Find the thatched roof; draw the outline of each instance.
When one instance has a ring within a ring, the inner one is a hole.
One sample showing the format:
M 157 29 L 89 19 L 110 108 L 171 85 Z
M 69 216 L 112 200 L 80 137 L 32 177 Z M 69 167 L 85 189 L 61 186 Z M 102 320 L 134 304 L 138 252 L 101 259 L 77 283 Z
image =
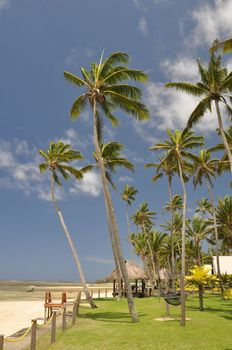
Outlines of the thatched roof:
M 126 261 L 126 266 L 128 274 L 130 280 L 141 279 L 148 279 L 147 275 L 146 274 L 142 268 L 141 268 L 133 262 L 131 261 Z M 107 276 L 106 280 L 109 281 L 115 280 L 117 279 L 116 270 L 115 268 L 109 276 Z

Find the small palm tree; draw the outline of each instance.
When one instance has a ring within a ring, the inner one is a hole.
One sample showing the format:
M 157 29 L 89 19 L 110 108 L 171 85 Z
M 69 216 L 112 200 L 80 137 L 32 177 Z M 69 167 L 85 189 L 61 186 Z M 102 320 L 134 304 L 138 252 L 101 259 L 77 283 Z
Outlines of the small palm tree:
M 82 266 L 75 247 L 68 229 L 65 222 L 57 201 L 55 194 L 55 184 L 61 186 L 60 176 L 62 176 L 65 180 L 70 178 L 70 175 L 76 179 L 81 180 L 85 171 L 91 168 L 88 166 L 79 170 L 69 165 L 69 163 L 76 160 L 80 160 L 84 159 L 80 152 L 72 150 L 70 144 L 65 144 L 61 141 L 56 142 L 50 141 L 49 148 L 45 151 L 39 149 L 38 151 L 42 158 L 43 158 L 43 162 L 39 166 L 40 172 L 43 173 L 48 170 L 50 171 L 51 187 L 51 196 L 55 209 L 57 213 L 66 237 L 78 270 L 79 272 L 83 288 L 87 300 L 90 304 L 93 309 L 97 307 L 92 299 L 88 290 L 84 273 Z
M 179 210 L 183 209 L 183 203 L 182 196 L 178 194 L 177 194 L 172 197 L 172 201 L 170 203 L 170 201 L 165 203 L 164 209 L 167 211 L 171 211 L 173 209 L 174 213 L 175 212 Z
M 170 138 L 163 143 L 157 144 L 151 148 L 151 150 L 158 151 L 162 151 L 166 152 L 167 156 L 165 156 L 173 162 L 176 162 L 176 168 L 181 181 L 182 186 L 183 190 L 183 212 L 182 235 L 182 257 L 180 282 L 181 286 L 181 325 L 185 327 L 185 293 L 184 289 L 185 273 L 185 239 L 186 221 L 187 199 L 187 195 L 186 191 L 185 182 L 187 178 L 185 174 L 192 172 L 192 163 L 188 161 L 192 159 L 192 153 L 188 151 L 191 150 L 204 144 L 204 140 L 203 137 L 195 136 L 193 132 L 176 130 L 173 134 L 169 129 L 167 132 L 169 137 Z
M 219 248 L 218 231 L 215 210 L 214 197 L 212 192 L 213 186 L 213 181 L 216 177 L 219 161 L 218 159 L 211 159 L 211 152 L 205 149 L 200 151 L 199 156 L 194 155 L 194 174 L 193 179 L 194 189 L 197 185 L 201 185 L 205 180 L 208 191 L 210 199 L 211 209 L 212 214 L 214 223 L 214 230 L 216 246 L 217 266 L 218 274 L 220 282 L 221 289 L 222 295 L 224 291 L 220 270 L 219 255 Z
M 222 139 L 228 156 L 231 172 L 232 174 L 232 154 L 225 135 L 219 103 L 223 103 L 227 110 L 228 115 L 232 117 L 232 109 L 227 100 L 232 98 L 231 91 L 232 93 L 232 72 L 228 74 L 226 68 L 222 67 L 220 55 L 217 57 L 212 54 L 207 68 L 204 67 L 202 63 L 198 59 L 198 65 L 201 81 L 195 84 L 184 82 L 173 82 L 165 84 L 165 87 L 170 88 L 174 88 L 177 90 L 182 91 L 194 96 L 204 97 L 199 103 L 188 119 L 186 129 L 188 130 L 195 124 L 205 115 L 207 111 L 211 111 L 213 102 L 214 102 L 216 109 L 218 121 L 218 126 L 220 131 L 220 135 Z
M 128 212 L 128 208 L 132 203 L 135 199 L 135 195 L 139 192 L 138 191 L 134 186 L 130 186 L 126 184 L 121 195 L 122 200 L 125 202 L 126 206 L 126 216 L 128 228 L 128 232 L 130 235 L 130 224 Z
M 194 216 L 191 221 L 188 221 L 187 226 L 187 236 L 194 242 L 194 246 L 196 254 L 195 256 L 196 260 L 196 265 L 201 266 L 202 264 L 202 254 L 201 247 L 202 243 L 208 236 L 210 231 L 209 227 L 209 223 L 205 220 L 197 216 Z
M 196 213 L 200 213 L 204 216 L 203 217 L 208 213 L 212 214 L 212 206 L 208 199 L 203 197 L 200 201 L 197 201 L 197 208 L 195 210 Z
M 149 248 L 149 253 L 150 253 L 153 270 L 153 278 L 155 281 L 155 262 L 153 253 L 150 241 L 150 238 L 149 233 L 151 228 L 153 224 L 153 220 L 156 214 L 156 213 L 149 210 L 148 203 L 142 203 L 139 208 L 134 215 L 131 216 L 131 220 L 132 219 L 134 224 L 140 227 L 143 233 L 147 239 L 147 243 Z
M 216 207 L 216 216 L 218 228 L 219 237 L 224 241 L 225 241 L 227 246 L 231 249 L 232 247 L 232 196 L 226 196 L 223 198 L 218 197 L 218 203 Z
M 99 129 L 98 127 L 101 120 L 100 112 L 102 112 L 114 126 L 118 124 L 118 120 L 113 113 L 115 109 L 119 109 L 140 120 L 144 120 L 149 118 L 149 113 L 146 107 L 141 101 L 141 93 L 140 89 L 125 82 L 129 80 L 133 80 L 139 82 L 143 82 L 147 81 L 148 77 L 143 71 L 132 69 L 127 66 L 129 59 L 128 54 L 121 52 L 114 52 L 103 61 L 103 54 L 99 63 L 93 62 L 89 71 L 81 67 L 82 78 L 68 72 L 64 72 L 64 78 L 79 88 L 83 88 L 82 92 L 73 103 L 71 110 L 71 115 L 72 119 L 78 118 L 88 104 L 93 112 L 93 125 L 94 135 L 93 135 L 96 154 L 99 164 L 107 214 L 108 218 L 107 220 L 110 224 L 116 247 L 120 268 L 125 284 L 129 311 L 133 322 L 139 321 L 134 304 L 133 297 L 125 264 L 125 259 L 123 254 L 111 196 L 108 186 L 108 182 L 106 177 L 104 165 L 101 155 L 100 142 L 98 133 Z

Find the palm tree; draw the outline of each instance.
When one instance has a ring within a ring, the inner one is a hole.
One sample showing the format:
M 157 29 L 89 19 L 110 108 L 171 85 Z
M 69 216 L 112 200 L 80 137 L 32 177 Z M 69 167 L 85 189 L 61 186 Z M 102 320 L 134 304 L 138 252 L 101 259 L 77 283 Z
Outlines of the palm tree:
M 204 197 L 199 201 L 197 201 L 197 208 L 195 210 L 196 213 L 200 213 L 204 216 L 203 217 L 208 213 L 212 214 L 212 206 L 208 199 Z
M 219 174 L 220 174 L 225 171 L 230 171 L 230 166 L 228 158 L 227 152 L 225 152 L 222 157 L 219 163 Z M 229 147 L 232 153 L 232 126 L 230 126 L 225 132 L 225 134 Z M 224 151 L 225 149 L 224 144 L 219 144 L 215 146 L 210 148 L 209 150 L 210 152 L 219 151 Z
M 171 205 L 170 211 L 171 215 L 171 222 L 173 219 L 174 213 L 174 209 L 172 206 L 173 201 L 172 188 L 172 179 L 176 170 L 176 164 L 170 159 L 165 156 L 163 157 L 159 157 L 159 163 L 149 163 L 145 165 L 145 168 L 149 168 L 152 167 L 156 168 L 156 170 L 155 174 L 152 178 L 152 181 L 155 182 L 159 179 L 163 177 L 164 175 L 167 177 L 168 181 L 168 185 L 169 197 Z M 172 288 L 174 291 L 175 285 L 175 269 L 174 250 L 173 231 L 171 226 L 171 243 L 172 249 L 171 270 Z
M 232 95 L 228 96 L 232 91 L 232 72 L 228 74 L 226 68 L 222 67 L 221 62 L 221 56 L 216 57 L 214 54 L 212 54 L 207 68 L 204 67 L 202 63 L 198 59 L 198 65 L 201 81 L 195 84 L 184 82 L 173 82 L 165 84 L 165 87 L 170 88 L 174 88 L 177 90 L 182 91 L 194 96 L 203 96 L 203 98 L 189 117 L 186 128 L 188 130 L 195 124 L 205 115 L 207 111 L 211 111 L 213 101 L 216 108 L 219 129 L 221 138 L 222 138 L 229 161 L 231 173 L 232 173 L 232 154 L 225 135 L 219 103 L 223 103 L 227 110 L 228 115 L 232 117 L 232 107 L 228 104 L 227 99 L 232 99 Z
M 202 257 L 201 246 L 202 242 L 206 239 L 209 233 L 209 225 L 207 221 L 197 216 L 194 216 L 191 221 L 187 221 L 187 236 L 193 240 L 196 254 L 195 256 L 196 260 L 195 264 L 198 266 L 202 266 Z
M 194 159 L 194 175 L 193 179 L 194 189 L 198 185 L 202 185 L 204 179 L 205 180 L 209 195 L 210 199 L 211 208 L 210 209 L 212 213 L 214 225 L 214 230 L 216 246 L 217 268 L 222 294 L 224 290 L 222 279 L 220 271 L 219 254 L 219 248 L 218 231 L 216 218 L 215 209 L 214 198 L 212 190 L 213 186 L 213 181 L 211 180 L 216 178 L 219 161 L 218 159 L 211 159 L 211 151 L 204 149 L 200 151 L 199 156 L 193 155 Z
M 185 292 L 184 288 L 185 278 L 185 239 L 186 221 L 187 199 L 186 187 L 185 186 L 186 177 L 185 173 L 191 173 L 192 169 L 192 165 L 189 161 L 189 159 L 192 159 L 192 154 L 187 150 L 191 150 L 204 144 L 203 137 L 195 136 L 193 132 L 176 130 L 173 134 L 169 129 L 167 133 L 170 138 L 163 143 L 157 144 L 151 148 L 151 150 L 158 151 L 163 151 L 167 152 L 166 157 L 176 163 L 176 167 L 181 181 L 183 192 L 183 212 L 182 235 L 182 248 L 181 261 L 182 259 L 181 267 L 180 283 L 181 289 L 181 325 L 185 327 Z
M 173 210 L 175 212 L 179 210 L 183 209 L 183 203 L 182 196 L 178 194 L 177 194 L 172 197 L 172 201 L 170 203 L 170 201 L 165 203 L 164 209 L 167 211 L 169 211 Z
M 218 203 L 216 207 L 216 216 L 218 228 L 218 232 L 219 236 L 226 244 L 231 250 L 232 246 L 232 196 L 225 196 L 223 199 L 219 197 L 218 199 Z
M 228 39 L 221 41 L 221 42 L 217 39 L 214 41 L 212 47 L 210 48 L 210 52 L 213 53 L 218 50 L 222 50 L 223 53 L 228 53 L 232 52 L 232 38 L 228 38 Z
M 130 235 L 130 224 L 128 212 L 128 208 L 132 203 L 135 199 L 135 195 L 139 192 L 138 191 L 134 186 L 130 186 L 126 184 L 121 195 L 122 200 L 125 201 L 126 205 L 126 216 L 128 228 L 128 232 Z
M 64 72 L 65 79 L 74 84 L 76 87 L 84 89 L 83 93 L 77 97 L 72 106 L 71 111 L 71 116 L 73 120 L 79 117 L 84 108 L 89 104 L 93 114 L 93 126 L 95 150 L 99 165 L 106 207 L 106 211 L 114 239 L 118 257 L 120 268 L 125 284 L 128 302 L 128 306 L 132 321 L 138 321 L 138 317 L 135 308 L 131 289 L 125 264 L 125 260 L 123 254 L 111 196 L 108 186 L 104 164 L 102 160 L 98 134 L 98 125 L 101 120 L 100 111 L 108 118 L 113 125 L 118 125 L 118 119 L 111 113 L 118 108 L 140 120 L 144 120 L 149 118 L 149 112 L 143 103 L 141 103 L 141 91 L 136 87 L 128 84 L 122 83 L 130 79 L 140 82 L 144 82 L 148 79 L 147 74 L 139 70 L 132 69 L 127 66 L 129 58 L 127 54 L 122 52 L 114 52 L 103 61 L 103 54 L 99 63 L 92 63 L 89 71 L 81 67 L 82 78 L 68 72 Z
M 64 220 L 63 215 L 58 205 L 58 202 L 55 195 L 55 184 L 61 186 L 60 175 L 66 180 L 70 178 L 70 175 L 76 179 L 81 180 L 85 171 L 89 170 L 92 167 L 88 166 L 79 170 L 69 165 L 69 163 L 76 160 L 80 160 L 84 159 L 80 152 L 72 150 L 70 144 L 65 144 L 61 141 L 56 142 L 50 141 L 49 148 L 45 151 L 39 149 L 38 151 L 42 158 L 43 158 L 43 162 L 39 166 L 40 172 L 43 173 L 48 170 L 50 171 L 51 187 L 51 198 L 68 242 L 70 248 L 75 262 L 80 275 L 81 280 L 84 292 L 88 301 L 92 308 L 96 308 L 97 307 L 91 297 L 87 287 L 86 281 L 80 260 L 68 229 Z

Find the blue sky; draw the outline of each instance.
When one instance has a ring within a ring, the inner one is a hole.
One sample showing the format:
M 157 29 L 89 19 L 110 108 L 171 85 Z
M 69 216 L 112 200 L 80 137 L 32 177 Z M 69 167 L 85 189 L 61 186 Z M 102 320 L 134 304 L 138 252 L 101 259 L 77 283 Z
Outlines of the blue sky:
M 106 55 L 115 51 L 126 51 L 131 57 L 131 67 L 146 70 L 151 80 L 143 88 L 144 101 L 151 110 L 151 120 L 141 124 L 119 112 L 120 125 L 116 130 L 105 122 L 105 139 L 119 141 L 125 145 L 124 153 L 136 166 L 136 173 L 120 172 L 114 177 L 120 189 L 127 183 L 136 186 L 139 191 L 136 202 L 131 208 L 131 215 L 142 201 L 147 201 L 151 209 L 157 212 L 156 226 L 166 218 L 161 214 L 163 203 L 169 199 L 165 179 L 155 185 L 151 183 L 152 171 L 143 169 L 145 163 L 155 161 L 155 155 L 148 150 L 151 145 L 166 138 L 165 128 L 182 128 L 197 102 L 194 98 L 164 89 L 163 83 L 173 80 L 198 81 L 196 61 L 198 57 L 207 63 L 209 46 L 216 37 L 223 38 L 231 35 L 232 0 L 197 0 L 193 1 L 177 0 L 87 0 L 83 1 L 67 0 L 0 0 L 0 193 L 1 199 L 0 242 L 0 279 L 75 280 L 79 279 L 63 233 L 49 199 L 49 181 L 46 175 L 41 176 L 38 170 L 39 158 L 37 148 L 46 148 L 50 140 L 62 139 L 81 151 L 88 161 L 92 161 L 93 150 L 91 113 L 87 110 L 77 122 L 70 122 L 69 111 L 78 91 L 64 80 L 62 71 L 66 70 L 79 74 L 79 66 L 88 67 L 90 62 L 98 60 L 104 48 Z M 69 181 L 58 194 L 62 210 L 75 242 L 88 280 L 95 280 L 108 275 L 113 267 L 111 248 L 106 225 L 104 205 L 98 173 L 91 173 L 80 183 Z M 133 258 L 127 239 L 125 209 L 119 194 L 112 192 L 125 256 L 129 259 Z M 215 112 L 205 118 L 194 130 L 205 137 L 207 146 L 220 142 L 214 130 L 217 126 Z M 188 183 L 188 216 L 192 217 L 195 201 L 206 194 L 204 187 L 194 192 L 192 186 Z M 218 179 L 214 194 L 223 196 L 229 192 L 229 175 Z M 224 56 L 224 64 L 232 69 L 232 56 Z M 178 193 L 181 189 L 176 178 L 174 192 Z

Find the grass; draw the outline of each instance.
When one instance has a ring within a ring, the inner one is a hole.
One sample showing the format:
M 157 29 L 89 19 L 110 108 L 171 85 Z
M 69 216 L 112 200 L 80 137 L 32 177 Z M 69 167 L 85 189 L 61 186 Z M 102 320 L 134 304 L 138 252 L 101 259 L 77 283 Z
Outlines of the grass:
M 133 350 L 137 349 L 146 350 L 168 350 L 172 349 L 185 350 L 232 350 L 232 301 L 222 301 L 219 296 L 207 295 L 204 300 L 205 304 L 205 312 L 198 311 L 198 301 L 197 296 L 189 297 L 187 303 L 187 316 L 193 319 L 187 322 L 186 328 L 180 327 L 179 321 L 161 322 L 155 321 L 154 318 L 164 316 L 165 314 L 165 302 L 156 298 L 152 298 L 136 299 L 136 307 L 139 313 L 140 322 L 135 324 L 131 323 L 127 310 L 126 300 L 121 301 L 111 300 L 105 300 L 97 301 L 99 308 L 94 310 L 81 307 L 79 316 L 76 325 L 68 329 L 64 334 L 58 333 L 56 344 L 49 347 L 49 350 L 110 350 Z M 48 334 L 39 338 L 37 350 L 45 350 L 49 340 Z M 172 316 L 178 317 L 180 312 L 180 307 L 171 307 L 170 310 Z

